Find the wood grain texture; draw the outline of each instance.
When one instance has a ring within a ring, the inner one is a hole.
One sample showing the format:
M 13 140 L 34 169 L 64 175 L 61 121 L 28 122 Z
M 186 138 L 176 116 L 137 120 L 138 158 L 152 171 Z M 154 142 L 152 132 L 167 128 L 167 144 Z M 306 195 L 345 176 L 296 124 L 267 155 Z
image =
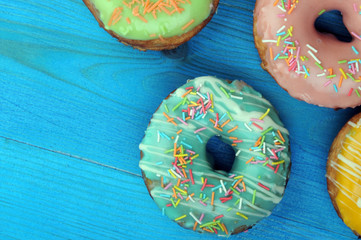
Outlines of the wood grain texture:
M 341 222 L 333 208 L 327 192 L 325 175 L 328 150 L 338 131 L 351 116 L 360 111 L 360 108 L 336 111 L 307 104 L 291 98 L 260 66 L 260 60 L 254 46 L 252 34 L 252 13 L 255 1 L 221 0 L 217 13 L 209 24 L 189 42 L 174 50 L 161 52 L 141 52 L 120 44 L 99 27 L 88 10 L 81 1 L 39 1 L 16 0 L 12 1 L 0 1 L 0 212 L 0 239 L 217 239 L 208 235 L 201 235 L 182 229 L 162 215 L 149 196 L 140 176 L 138 147 L 150 118 L 162 99 L 188 79 L 204 75 L 212 75 L 227 79 L 242 79 L 259 91 L 274 104 L 291 135 L 292 165 L 291 176 L 283 199 L 271 216 L 263 220 L 248 232 L 230 238 L 233 239 L 356 239 L 352 232 Z

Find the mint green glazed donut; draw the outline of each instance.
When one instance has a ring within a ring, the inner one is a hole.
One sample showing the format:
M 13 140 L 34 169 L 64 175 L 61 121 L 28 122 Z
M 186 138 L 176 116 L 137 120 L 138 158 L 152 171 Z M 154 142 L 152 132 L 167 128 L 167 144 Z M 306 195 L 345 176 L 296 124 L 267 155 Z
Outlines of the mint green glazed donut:
M 256 91 L 242 81 L 227 82 L 213 77 L 200 77 L 189 81 L 166 98 L 153 115 L 140 146 L 141 154 L 140 166 L 147 187 L 151 196 L 164 214 L 185 228 L 200 232 L 207 232 L 223 236 L 227 236 L 241 232 L 251 227 L 262 219 L 270 215 L 272 210 L 282 199 L 290 170 L 290 164 L 289 135 L 279 118 L 273 106 Z M 206 150 L 206 145 L 209 139 L 214 136 L 219 136 L 223 142 L 232 146 L 235 152 L 235 158 L 231 171 L 227 172 L 213 169 L 213 159 Z

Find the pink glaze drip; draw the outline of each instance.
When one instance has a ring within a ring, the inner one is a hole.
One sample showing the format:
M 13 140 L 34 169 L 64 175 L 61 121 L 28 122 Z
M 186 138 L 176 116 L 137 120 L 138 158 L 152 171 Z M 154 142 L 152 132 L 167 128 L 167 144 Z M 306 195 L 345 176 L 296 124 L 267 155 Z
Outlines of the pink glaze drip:
M 356 92 L 357 89 L 361 96 L 361 91 L 358 86 L 361 86 L 360 74 L 355 64 L 337 63 L 342 60 L 348 60 L 360 59 L 361 53 L 361 15 L 354 10 L 354 2 L 358 9 L 361 4 L 361 0 L 349 0 L 307 1 L 305 0 L 297 2 L 291 14 L 287 14 L 290 8 L 286 2 L 285 6 L 286 12 L 283 12 L 278 6 L 273 6 L 275 0 L 257 0 L 256 6 L 254 14 L 255 20 L 255 34 L 263 40 L 278 40 L 277 32 L 282 26 L 286 26 L 281 32 L 286 31 L 293 25 L 292 37 L 280 41 L 279 47 L 275 42 L 263 42 L 267 49 L 264 64 L 268 72 L 274 77 L 281 87 L 288 91 L 290 95 L 294 97 L 316 105 L 334 108 L 338 108 L 355 107 L 361 104 L 361 99 Z M 316 31 L 314 23 L 322 10 L 339 10 L 343 15 L 343 20 L 345 25 L 349 31 L 354 37 L 353 41 L 349 43 L 339 41 L 332 35 L 326 34 L 322 34 Z M 293 59 L 288 65 L 284 59 L 271 60 L 269 48 L 272 48 L 273 58 L 279 53 L 284 56 L 285 46 L 289 44 L 283 41 L 295 42 L 295 48 L 292 53 L 295 57 L 296 65 Z M 339 68 L 343 68 L 345 74 L 351 74 L 355 81 L 346 75 L 348 78 L 343 80 L 340 88 L 339 86 L 340 77 L 344 75 L 340 72 Z M 321 63 L 323 70 L 315 64 L 316 60 L 309 52 L 311 52 Z M 331 68 L 335 77 L 327 78 L 331 73 L 327 70 Z M 316 52 L 310 49 L 307 45 L 308 44 L 318 51 Z M 302 57 L 307 57 L 308 61 L 301 61 Z M 306 73 L 305 68 L 310 75 L 305 79 Z M 352 46 L 360 53 L 357 55 Z M 361 71 L 361 60 L 358 64 Z M 283 13 L 284 17 L 280 17 Z

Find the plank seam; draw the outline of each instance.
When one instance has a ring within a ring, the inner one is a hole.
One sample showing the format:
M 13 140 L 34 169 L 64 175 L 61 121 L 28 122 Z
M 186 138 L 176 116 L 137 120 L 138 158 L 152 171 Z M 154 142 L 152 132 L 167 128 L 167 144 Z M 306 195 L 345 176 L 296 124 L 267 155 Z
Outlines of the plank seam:
M 90 163 L 100 166 L 108 168 L 135 176 L 139 177 L 143 177 L 139 174 L 133 173 L 129 171 L 124 170 L 110 165 L 105 164 L 86 158 L 80 156 L 72 155 L 72 154 L 60 151 L 54 150 L 39 146 L 29 143 L 14 139 L 3 136 L 0 136 L 0 138 L 2 138 L 6 140 L 15 142 L 21 144 L 26 145 L 32 147 L 38 148 L 38 149 L 65 156 L 78 160 L 84 161 Z

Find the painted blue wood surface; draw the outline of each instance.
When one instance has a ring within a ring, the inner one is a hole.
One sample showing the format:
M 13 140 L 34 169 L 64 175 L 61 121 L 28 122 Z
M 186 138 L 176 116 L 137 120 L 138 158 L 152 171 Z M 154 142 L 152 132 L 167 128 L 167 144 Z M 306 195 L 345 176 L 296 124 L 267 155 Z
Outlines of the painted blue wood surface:
M 212 75 L 228 79 L 242 79 L 259 91 L 274 104 L 291 135 L 292 165 L 291 176 L 283 199 L 271 216 L 263 220 L 248 232 L 231 237 L 231 239 L 357 239 L 338 217 L 332 206 L 326 188 L 325 169 L 328 150 L 339 129 L 354 114 L 359 112 L 360 108 L 336 111 L 307 104 L 291 98 L 260 66 L 260 60 L 254 46 L 252 34 L 252 13 L 255 1 L 222 0 L 217 13 L 204 30 L 189 42 L 175 50 L 162 52 L 141 52 L 120 44 L 101 29 L 81 1 L 0 0 L 0 239 L 217 239 L 213 236 L 203 235 L 183 229 L 163 216 L 151 199 L 140 175 L 138 146 L 153 112 L 168 94 L 191 78 L 204 75 Z

